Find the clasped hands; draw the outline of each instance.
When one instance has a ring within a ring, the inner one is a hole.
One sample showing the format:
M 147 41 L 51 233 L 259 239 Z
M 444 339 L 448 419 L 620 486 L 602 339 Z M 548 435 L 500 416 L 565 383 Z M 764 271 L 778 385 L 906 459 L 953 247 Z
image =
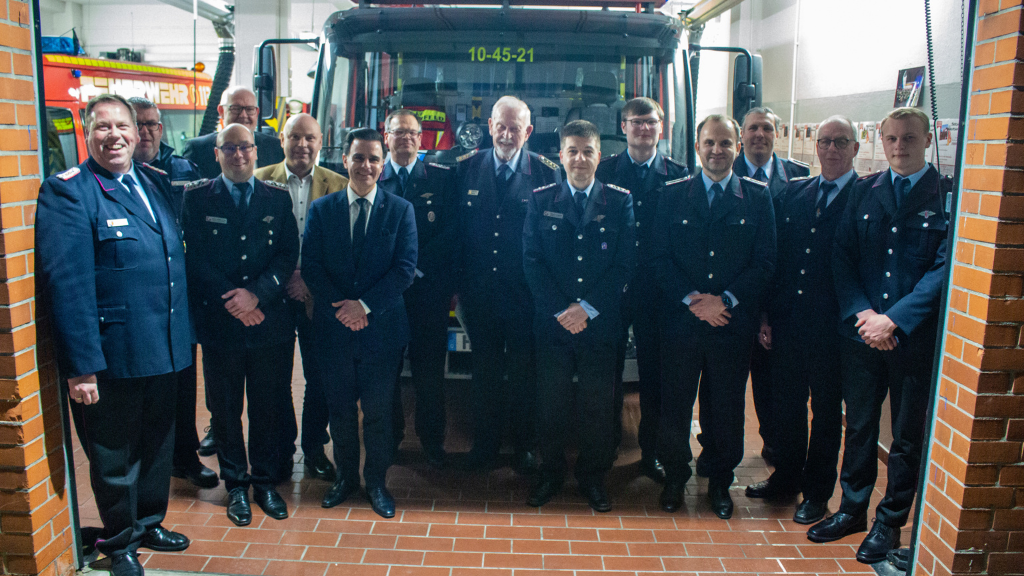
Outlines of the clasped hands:
M 357 300 L 341 300 L 343 301 L 333 302 L 332 305 L 336 309 L 335 316 L 343 325 L 353 331 L 360 331 L 368 325 L 368 320 L 366 312 L 361 302 Z
M 259 325 L 265 318 L 263 312 L 257 307 L 259 303 L 259 298 L 245 288 L 236 288 L 222 295 L 222 299 L 226 300 L 225 307 L 232 316 L 239 320 L 247 327 Z
M 897 346 L 898 342 L 893 334 L 897 326 L 887 315 L 878 313 L 870 309 L 856 313 L 857 321 L 855 325 L 862 340 L 872 348 L 885 351 L 894 350 Z
M 730 313 L 722 300 L 721 296 L 703 293 L 698 293 L 690 296 L 689 310 L 699 319 L 707 322 L 712 326 L 719 327 L 727 325 L 731 317 Z
M 578 303 L 574 303 L 559 314 L 556 317 L 560 325 L 572 334 L 578 334 L 587 328 L 587 322 L 589 315 L 585 309 Z

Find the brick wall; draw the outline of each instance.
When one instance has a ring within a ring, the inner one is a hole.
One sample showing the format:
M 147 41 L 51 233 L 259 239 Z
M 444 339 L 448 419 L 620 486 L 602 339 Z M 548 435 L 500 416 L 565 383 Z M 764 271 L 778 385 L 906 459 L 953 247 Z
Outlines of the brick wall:
M 31 11 L 27 3 L 11 0 L 0 0 L 0 459 L 0 574 L 65 576 L 74 572 L 61 423 L 55 367 L 46 346 L 37 346 L 33 267 L 33 231 L 36 196 L 39 188 L 41 169 L 37 156 L 38 136 Z M 42 363 L 37 370 L 37 355 Z
M 1024 438 L 1024 304 L 1021 293 L 1024 268 L 1024 139 L 1024 13 L 1020 0 L 981 0 L 980 5 L 968 123 L 966 156 L 953 270 L 953 282 L 935 425 L 918 556 L 918 573 L 939 576 L 951 574 L 1024 574 L 1024 464 L 1021 457 Z

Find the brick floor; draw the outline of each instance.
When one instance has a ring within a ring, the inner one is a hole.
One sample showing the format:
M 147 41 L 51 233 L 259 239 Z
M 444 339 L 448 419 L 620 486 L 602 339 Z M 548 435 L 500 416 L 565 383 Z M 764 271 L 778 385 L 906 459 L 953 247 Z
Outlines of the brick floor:
M 164 525 L 193 539 L 190 548 L 182 553 L 140 553 L 140 559 L 148 569 L 227 574 L 290 576 L 560 576 L 736 573 L 749 574 L 811 573 L 816 574 L 874 573 L 853 558 L 863 535 L 854 535 L 828 545 L 813 544 L 804 537 L 806 528 L 791 521 L 794 504 L 771 505 L 744 497 L 744 485 L 766 478 L 769 471 L 759 455 L 761 444 L 749 393 L 746 410 L 746 453 L 732 489 L 735 517 L 723 522 L 712 514 L 704 497 L 707 480 L 696 476 L 687 484 L 684 508 L 675 514 L 664 514 L 657 505 L 660 486 L 637 474 L 638 451 L 635 434 L 639 413 L 637 393 L 627 394 L 622 445 L 607 484 L 614 508 L 610 514 L 595 514 L 569 485 L 549 504 L 539 509 L 525 506 L 529 484 L 505 467 L 480 476 L 430 469 L 420 455 L 412 426 L 412 389 L 404 389 L 408 429 L 395 466 L 389 471 L 389 488 L 397 499 L 398 516 L 389 520 L 380 519 L 359 496 L 327 511 L 319 506 L 329 483 L 304 479 L 299 451 L 292 480 L 277 487 L 289 506 L 290 517 L 280 522 L 266 517 L 254 504 L 252 525 L 238 528 L 225 517 L 226 493 L 223 487 L 200 491 L 184 480 L 172 479 L 170 507 Z M 468 381 L 451 381 L 448 388 L 450 415 L 448 452 L 468 450 Z M 82 526 L 100 525 L 88 479 L 88 467 L 75 437 L 75 460 Z M 296 412 L 300 411 L 304 383 L 297 355 L 293 384 Z M 882 465 L 872 504 L 876 504 L 885 485 L 885 469 Z M 197 416 L 200 432 L 210 417 L 201 400 Z M 217 470 L 216 456 L 204 460 L 206 465 Z M 835 510 L 839 504 L 838 488 L 829 508 Z

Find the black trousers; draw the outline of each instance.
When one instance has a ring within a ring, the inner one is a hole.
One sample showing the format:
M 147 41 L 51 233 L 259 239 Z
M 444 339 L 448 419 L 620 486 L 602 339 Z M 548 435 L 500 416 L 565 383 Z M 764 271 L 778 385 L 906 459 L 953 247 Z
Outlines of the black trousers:
M 773 328 L 773 347 L 772 351 L 773 385 L 772 392 L 776 440 L 774 461 L 775 469 L 769 480 L 784 486 L 799 486 L 805 498 L 819 502 L 828 501 L 833 494 L 838 474 L 838 464 L 842 435 L 842 391 L 839 354 L 840 338 L 837 334 L 827 335 L 789 334 L 786 330 Z M 813 419 L 808 432 L 808 396 L 812 407 Z
M 843 399 L 846 404 L 846 430 L 844 454 L 840 478 L 843 494 L 840 511 L 851 514 L 866 513 L 877 476 L 878 462 L 877 448 L 882 404 L 888 392 L 890 403 L 893 440 L 889 452 L 886 492 L 876 509 L 876 519 L 889 526 L 900 527 L 906 524 L 918 485 L 919 469 L 924 443 L 924 433 L 933 366 L 935 334 L 931 332 L 904 338 L 894 351 L 875 350 L 860 342 L 844 338 L 841 345 Z
M 205 381 L 213 417 L 211 422 L 217 442 L 220 473 L 227 490 L 254 485 L 266 488 L 273 486 L 280 477 L 283 456 L 281 451 L 290 432 L 287 426 L 288 421 L 294 422 L 294 411 L 290 393 L 295 342 L 291 339 L 283 343 L 259 348 L 224 348 L 203 345 L 203 362 Z M 248 418 L 248 460 L 241 418 L 244 404 Z
M 322 358 L 319 363 L 329 412 L 335 462 L 340 480 L 348 479 L 358 483 L 360 452 L 359 429 L 359 408 L 363 413 L 363 442 L 366 453 L 363 478 L 367 487 L 386 486 L 386 472 L 394 460 L 393 417 L 395 374 L 401 359 L 401 350 L 396 350 L 364 358 L 349 356 L 342 359 L 327 361 Z
M 177 374 L 170 373 L 138 379 L 98 379 L 99 403 L 81 406 L 82 437 L 90 463 L 90 481 L 103 526 L 103 532 L 96 545 L 99 551 L 108 556 L 137 550 L 145 532 L 160 525 L 167 511 L 174 438 L 175 411 L 166 408 L 176 400 Z
M 449 314 L 453 292 L 441 283 L 418 278 L 404 294 L 406 309 L 411 331 L 411 340 L 408 346 L 408 353 L 415 393 L 415 430 L 422 446 L 443 447 L 447 418 L 445 408 L 444 373 L 447 348 Z M 401 391 L 396 378 L 394 424 L 396 440 L 401 440 L 405 425 L 404 413 L 401 402 Z M 400 380 L 401 362 L 398 369 Z
M 560 483 L 565 477 L 567 466 L 565 452 L 571 434 L 576 433 L 579 449 L 574 471 L 579 484 L 583 486 L 602 482 L 614 463 L 615 454 L 613 417 L 616 403 L 615 376 L 617 340 L 596 341 L 584 332 L 567 338 L 555 338 L 543 335 L 537 336 L 537 371 L 539 443 L 542 458 L 541 471 L 544 479 Z M 575 405 L 575 422 L 571 415 Z M 573 375 L 578 375 L 577 381 L 573 383 Z
M 510 311 L 515 313 L 522 312 L 513 317 L 503 317 L 490 310 L 475 305 L 465 307 L 466 330 L 471 342 L 473 377 L 472 403 L 474 436 L 473 451 L 488 456 L 496 455 L 500 451 L 507 414 L 510 418 L 513 445 L 516 452 L 535 450 L 537 441 L 536 406 L 536 372 L 532 315 L 526 308 Z
M 305 389 L 302 405 L 301 436 L 300 443 L 305 457 L 318 452 L 323 455 L 324 446 L 329 440 L 328 432 L 329 414 L 323 382 L 323 378 L 317 364 L 319 356 L 315 349 L 315 336 L 311 319 L 306 315 L 305 303 L 293 302 L 292 306 L 295 312 L 298 340 L 305 383 Z
M 197 451 L 199 447 L 199 441 L 196 425 L 197 391 L 197 366 L 195 362 L 198 346 L 193 343 L 192 350 L 193 364 L 177 374 L 176 419 L 173 455 L 173 468 L 185 469 L 193 467 L 199 464 Z
M 655 456 L 658 444 L 658 430 L 661 406 L 661 332 L 658 308 L 662 300 L 662 295 L 652 271 L 638 271 L 623 297 L 622 336 L 618 349 L 616 370 L 615 447 L 620 443 L 621 435 L 624 388 L 622 382 L 629 328 L 632 324 L 636 346 L 640 416 L 637 439 L 643 456 Z
M 777 450 L 777 443 L 775 439 L 777 428 L 775 421 L 777 414 L 773 400 L 773 382 L 772 369 L 773 355 L 758 342 L 754 336 L 749 369 L 753 402 L 759 425 L 759 433 L 765 447 L 770 451 Z
M 706 462 L 710 484 L 729 486 L 734 479 L 733 471 L 743 458 L 745 388 L 749 364 L 750 341 L 753 336 L 752 328 L 737 326 L 714 328 L 704 323 L 694 326 L 694 320 L 686 319 L 687 326 L 673 332 L 664 332 L 662 344 L 662 404 L 658 452 L 670 481 L 685 482 L 691 475 L 690 462 L 692 455 L 689 441 L 693 407 L 699 389 L 701 400 L 702 441 L 706 451 L 702 454 L 702 462 Z

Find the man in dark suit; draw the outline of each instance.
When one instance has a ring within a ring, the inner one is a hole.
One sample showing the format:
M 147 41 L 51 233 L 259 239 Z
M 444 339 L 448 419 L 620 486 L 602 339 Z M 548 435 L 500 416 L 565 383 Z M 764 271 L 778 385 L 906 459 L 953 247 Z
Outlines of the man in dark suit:
M 284 289 L 296 265 L 299 249 L 298 234 L 289 194 L 280 185 L 263 183 L 252 176 L 257 151 L 249 128 L 233 123 L 218 134 L 217 157 L 223 173 L 214 180 L 201 180 L 186 187 L 182 224 L 186 242 L 191 301 L 194 308 L 198 340 L 202 347 L 204 376 L 221 473 L 229 494 L 227 517 L 239 527 L 250 524 L 252 517 L 248 494 L 251 485 L 254 500 L 270 518 L 287 518 L 287 506 L 275 489 L 281 460 L 279 436 L 289 420 L 294 424 L 290 392 L 294 349 L 294 321 Z M 241 418 L 246 399 L 248 419 L 248 460 Z
M 704 455 L 711 509 L 722 519 L 730 518 L 734 508 L 728 490 L 743 455 L 744 423 L 744 400 L 751 342 L 758 330 L 762 295 L 774 269 L 776 250 L 774 213 L 767 186 L 755 180 L 735 176 L 731 167 L 739 148 L 739 129 L 733 119 L 713 114 L 699 124 L 697 148 L 703 169 L 696 175 L 663 190 L 659 207 L 653 256 L 659 282 L 666 296 L 661 316 L 663 333 L 662 348 L 663 379 L 659 453 L 664 459 L 666 482 L 660 501 L 663 511 L 674 512 L 682 505 L 682 488 L 691 475 L 689 438 L 693 405 L 699 387 L 705 451 Z
M 255 95 L 252 90 L 241 86 L 228 87 L 223 94 L 221 103 L 218 107 L 218 112 L 225 125 L 240 124 L 246 127 L 253 133 L 259 156 L 256 160 L 256 167 L 265 167 L 284 161 L 284 152 L 277 137 L 257 131 L 260 111 Z M 217 145 L 217 132 L 191 139 L 184 144 L 183 156 L 196 164 L 202 177 L 212 179 L 221 174 L 221 166 L 215 155 L 215 149 Z
M 415 390 L 415 429 L 428 463 L 437 468 L 443 467 L 445 457 L 444 444 L 446 420 L 444 382 L 449 314 L 455 286 L 454 277 L 457 231 L 455 220 L 455 170 L 439 164 L 419 162 L 417 158 L 422 130 L 420 122 L 411 110 L 398 110 L 390 114 L 385 121 L 385 143 L 390 152 L 377 185 L 380 189 L 404 198 L 412 204 L 415 211 L 418 240 L 418 260 L 415 280 L 404 296 L 412 337 L 407 351 Z M 395 445 L 400 442 L 405 425 L 399 384 L 395 381 Z
M 183 243 L 158 172 L 132 159 L 139 138 L 133 109 L 123 97 L 103 93 L 86 105 L 84 120 L 89 160 L 45 181 L 40 189 L 35 226 L 41 303 L 49 312 L 60 371 L 67 380 L 71 399 L 82 406 L 85 447 L 90 456 L 90 479 L 104 530 L 95 546 L 112 560 L 111 569 L 114 576 L 141 576 L 144 571 L 135 554 L 140 546 L 163 551 L 185 550 L 189 538 L 161 527 L 167 509 L 174 436 L 174 409 L 177 374 L 192 363 Z
M 522 234 L 529 200 L 534 189 L 561 180 L 558 166 L 546 158 L 522 149 L 532 130 L 529 107 L 513 96 L 504 96 L 495 103 L 488 124 L 494 144 L 493 149 L 476 150 L 459 158 L 458 173 L 459 230 L 462 258 L 460 301 L 472 350 L 473 376 L 473 445 L 466 464 L 469 470 L 489 470 L 494 466 L 502 444 L 506 413 L 510 413 L 514 457 L 513 468 L 522 474 L 536 472 L 536 377 L 532 320 L 533 300 L 524 274 Z
M 320 372 L 316 367 L 317 356 L 313 343 L 315 339 L 312 323 L 313 298 L 301 276 L 301 268 L 296 268 L 288 282 L 286 289 L 295 320 L 305 385 L 302 407 L 302 430 L 301 441 L 305 476 L 333 482 L 336 478 L 334 467 L 324 452 L 324 446 L 329 440 L 328 429 L 329 417 Z M 326 168 L 314 165 L 322 145 L 322 133 L 316 120 L 308 114 L 297 114 L 290 117 L 280 134 L 285 154 L 285 162 L 258 169 L 253 173 L 257 179 L 275 182 L 287 187 L 292 201 L 293 213 L 298 225 L 300 245 L 307 215 L 312 202 L 328 194 L 347 188 L 348 179 Z M 297 430 L 293 422 L 286 422 L 286 430 L 282 430 L 278 438 L 282 441 L 281 464 L 282 480 L 291 475 Z M 292 403 L 290 386 L 281 402 Z
M 175 154 L 173 148 L 162 141 L 163 129 L 160 111 L 152 101 L 142 97 L 133 97 L 128 100 L 135 111 L 140 139 L 133 156 L 136 162 L 148 164 L 162 172 L 160 176 L 170 194 L 166 199 L 174 211 L 176 224 L 180 222 L 180 216 L 183 204 L 184 185 L 199 178 L 197 169 L 193 163 Z M 188 479 L 193 485 L 202 488 L 214 488 L 219 482 L 216 473 L 201 463 L 198 457 L 199 440 L 196 427 L 197 375 L 197 363 L 193 364 L 178 374 L 174 452 L 172 476 Z M 193 358 L 197 352 L 197 346 L 193 342 Z
M 603 184 L 594 178 L 600 158 L 600 134 L 596 125 L 580 119 L 562 127 L 560 159 L 567 172 L 567 181 L 535 190 L 530 201 L 524 233 L 524 268 L 535 302 L 534 330 L 536 334 L 538 366 L 538 425 L 542 458 L 541 478 L 530 494 L 529 506 L 543 506 L 560 490 L 567 468 L 565 454 L 571 427 L 570 409 L 575 399 L 579 454 L 574 467 L 579 490 L 594 510 L 605 513 L 612 509 L 603 482 L 615 459 L 614 435 L 616 346 L 620 339 L 622 292 L 631 274 L 635 256 L 635 229 L 630 192 L 613 184 Z
M 939 320 L 938 313 L 947 275 L 947 242 L 948 219 L 944 201 L 953 184 L 926 161 L 926 151 L 931 141 L 928 116 L 916 108 L 899 108 L 891 111 L 881 123 L 881 140 L 891 169 L 857 180 L 837 230 L 833 258 L 833 272 L 839 301 L 843 399 L 846 406 L 845 446 L 840 479 L 844 498 L 838 512 L 808 530 L 808 539 L 817 542 L 832 541 L 866 529 L 866 514 L 877 476 L 877 450 L 881 404 L 889 393 L 893 438 L 887 465 L 889 479 L 872 528 L 859 548 L 856 559 L 867 564 L 882 561 L 891 549 L 899 547 L 900 529 L 907 522 L 917 487 L 929 393 L 933 380 L 933 362 Z
M 413 282 L 417 259 L 416 223 L 412 204 L 376 186 L 384 163 L 383 138 L 375 129 L 365 128 L 350 131 L 345 143 L 344 162 L 349 174 L 349 185 L 345 193 L 331 194 L 314 202 L 309 213 L 302 250 L 302 275 L 314 298 L 314 327 L 317 333 L 318 362 L 328 404 L 338 479 L 324 497 L 321 505 L 327 509 L 343 502 L 359 488 L 359 406 L 363 413 L 363 438 L 366 455 L 363 476 L 370 505 L 378 515 L 389 519 L 395 515 L 395 502 L 386 487 L 386 475 L 394 456 L 392 420 L 393 390 L 403 349 L 409 341 L 409 326 L 402 294 Z
M 776 425 L 775 469 L 768 479 L 748 486 L 745 494 L 752 498 L 780 499 L 803 493 L 804 499 L 796 509 L 794 522 L 811 524 L 823 519 L 835 486 L 842 431 L 842 387 L 835 377 L 839 372 L 839 306 L 832 277 L 831 254 L 836 229 L 857 176 L 852 165 L 859 149 L 856 127 L 845 117 L 833 116 L 823 122 L 818 130 L 817 151 L 822 171 L 820 177 L 791 178 L 776 216 L 778 239 L 778 263 L 761 329 L 762 347 L 771 352 L 773 387 L 771 392 Z M 808 436 L 808 395 L 813 408 L 813 425 Z
M 734 161 L 733 172 L 741 177 L 748 177 L 766 183 L 777 212 L 783 194 L 790 178 L 808 176 L 810 172 L 806 164 L 790 159 L 779 158 L 774 152 L 775 137 L 779 127 L 779 117 L 768 107 L 754 107 L 745 114 L 741 123 L 742 154 Z M 758 341 L 752 343 L 750 374 L 752 392 L 755 410 L 759 421 L 759 432 L 763 442 L 762 455 L 771 464 L 774 447 L 772 418 L 774 412 L 771 400 L 772 384 L 769 355 Z M 697 463 L 700 474 L 703 459 Z
M 665 473 L 657 454 L 657 433 L 660 414 L 661 371 L 660 360 L 660 332 L 658 309 L 661 296 L 649 258 L 651 236 L 658 202 L 657 195 L 661 187 L 667 182 L 685 177 L 688 173 L 687 168 L 666 157 L 657 150 L 662 131 L 664 116 L 661 106 L 651 98 L 641 97 L 627 102 L 621 111 L 623 131 L 627 140 L 627 153 L 603 158 L 597 169 L 597 179 L 606 184 L 614 184 L 631 191 L 636 222 L 636 270 L 625 291 L 622 312 L 623 325 L 616 372 L 617 403 L 616 410 L 616 447 L 621 433 L 622 401 L 622 379 L 629 326 L 633 325 L 633 333 L 636 343 L 636 358 L 639 376 L 640 420 L 637 439 L 641 450 L 640 472 L 658 482 L 664 482 Z

